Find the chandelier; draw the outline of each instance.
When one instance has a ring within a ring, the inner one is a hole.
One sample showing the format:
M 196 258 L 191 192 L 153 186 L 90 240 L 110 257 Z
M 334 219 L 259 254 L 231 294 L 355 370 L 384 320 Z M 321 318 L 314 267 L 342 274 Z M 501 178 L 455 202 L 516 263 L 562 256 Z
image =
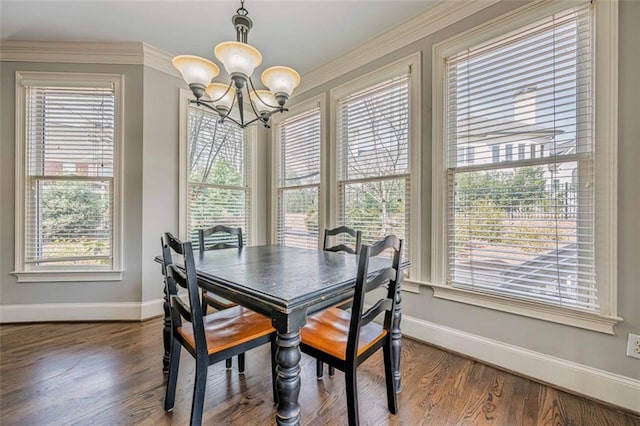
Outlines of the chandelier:
M 214 55 L 223 65 L 231 80 L 229 84 L 215 83 L 211 80 L 219 75 L 220 71 L 217 65 L 207 59 L 191 55 L 180 55 L 173 58 L 173 66 L 180 72 L 196 99 L 189 102 L 211 109 L 219 114 L 221 122 L 229 120 L 243 128 L 255 123 L 269 127 L 269 122 L 273 113 L 289 111 L 284 107 L 294 88 L 300 83 L 300 76 L 295 70 L 284 66 L 276 66 L 266 69 L 261 76 L 261 81 L 270 90 L 256 90 L 251 77 L 253 71 L 262 63 L 262 55 L 257 49 L 247 43 L 248 34 L 253 25 L 244 6 L 244 0 L 241 0 L 241 6 L 232 18 L 232 22 L 236 31 L 236 40 L 219 43 L 214 49 Z M 245 106 L 250 107 L 254 117 L 245 118 Z M 238 113 L 231 115 L 235 104 Z

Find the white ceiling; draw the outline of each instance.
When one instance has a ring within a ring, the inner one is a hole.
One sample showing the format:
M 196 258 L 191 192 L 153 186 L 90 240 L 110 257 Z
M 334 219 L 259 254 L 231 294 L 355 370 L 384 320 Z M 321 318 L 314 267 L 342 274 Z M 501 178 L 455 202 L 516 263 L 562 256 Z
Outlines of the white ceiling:
M 78 41 L 142 41 L 173 54 L 193 54 L 215 60 L 211 49 L 220 41 L 235 40 L 235 31 L 230 20 L 240 5 L 240 1 L 214 0 L 202 1 L 173 0 L 137 1 L 50 0 L 46 1 L 0 0 L 0 38 L 17 40 Z M 263 53 L 263 64 L 259 70 L 275 65 L 285 65 L 293 67 L 303 75 L 311 70 L 336 58 L 415 15 L 434 4 L 436 0 L 416 0 L 288 1 L 248 0 L 244 4 L 255 25 L 249 36 L 249 42 Z

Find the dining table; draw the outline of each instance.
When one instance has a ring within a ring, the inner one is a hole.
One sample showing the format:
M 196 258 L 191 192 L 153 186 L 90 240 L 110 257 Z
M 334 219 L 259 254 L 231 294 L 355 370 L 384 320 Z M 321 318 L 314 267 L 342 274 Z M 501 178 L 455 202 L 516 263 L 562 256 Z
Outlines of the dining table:
M 195 266 L 199 285 L 204 289 L 257 312 L 270 318 L 276 331 L 276 382 L 277 394 L 276 425 L 299 425 L 301 419 L 299 397 L 301 381 L 300 376 L 300 332 L 308 316 L 353 297 L 357 271 L 357 255 L 277 245 L 262 245 L 198 252 L 194 252 Z M 399 282 L 391 334 L 393 374 L 397 392 L 401 391 L 400 370 L 401 333 L 400 329 L 401 313 L 401 299 Z M 391 265 L 391 259 L 383 257 L 370 258 L 369 269 L 370 276 Z M 165 299 L 165 337 L 170 328 L 169 303 Z M 165 338 L 165 362 L 168 361 L 168 342 Z M 397 275 L 401 281 L 403 273 Z M 404 262 L 403 267 L 409 264 Z

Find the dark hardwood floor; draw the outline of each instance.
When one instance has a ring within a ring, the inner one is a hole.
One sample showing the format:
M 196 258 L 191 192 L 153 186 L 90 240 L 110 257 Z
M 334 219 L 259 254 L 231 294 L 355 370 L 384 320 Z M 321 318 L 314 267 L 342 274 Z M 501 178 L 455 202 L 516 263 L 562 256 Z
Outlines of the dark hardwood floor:
M 162 373 L 162 320 L 155 319 L 140 323 L 73 323 L 0 325 L 0 425 L 143 425 L 188 424 L 193 382 L 193 359 L 183 351 L 175 408 L 171 414 L 163 411 L 165 377 Z M 363 425 L 640 425 L 640 417 L 586 400 L 409 339 L 404 339 L 402 358 L 403 390 L 399 397 L 400 412 L 395 416 L 387 412 L 381 353 L 368 360 L 358 371 L 360 413 Z M 246 375 L 238 375 L 236 359 L 232 371 L 226 371 L 223 362 L 209 368 L 203 424 L 230 425 L 273 425 L 275 409 L 272 403 L 268 349 L 267 345 L 247 354 Z M 346 408 L 343 374 L 337 371 L 335 377 L 316 381 L 314 360 L 303 355 L 301 401 L 303 425 L 346 425 Z

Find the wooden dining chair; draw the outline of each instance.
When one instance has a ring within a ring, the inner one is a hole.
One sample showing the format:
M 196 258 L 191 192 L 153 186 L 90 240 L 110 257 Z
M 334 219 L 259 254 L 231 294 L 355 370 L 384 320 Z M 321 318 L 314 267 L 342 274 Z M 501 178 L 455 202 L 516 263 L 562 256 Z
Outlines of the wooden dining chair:
M 203 316 L 201 306 L 191 242 L 182 242 L 169 233 L 164 233 L 162 251 L 167 289 L 171 304 L 171 340 L 169 369 L 164 406 L 165 411 L 171 411 L 174 406 L 180 356 L 182 346 L 195 358 L 195 376 L 190 425 L 198 425 L 202 424 L 203 407 L 208 369 L 210 365 L 222 361 L 266 343 L 271 343 L 272 388 L 275 402 L 277 397 L 275 379 L 275 332 L 270 319 L 243 307 L 237 306 Z M 183 256 L 184 267 L 178 267 L 172 260 L 172 251 Z M 187 289 L 188 303 L 178 296 L 178 286 Z
M 355 290 L 351 312 L 334 307 L 309 317 L 306 325 L 302 328 L 300 350 L 340 370 L 345 373 L 348 414 L 348 422 L 351 426 L 359 424 L 356 368 L 363 362 L 381 348 L 383 349 L 384 366 L 386 382 L 388 409 L 394 415 L 397 411 L 397 402 L 391 355 L 391 329 L 396 301 L 396 295 L 400 274 L 400 261 L 403 241 L 392 235 L 371 245 L 362 245 L 359 257 Z M 368 267 L 370 258 L 389 248 L 394 252 L 391 266 L 368 278 Z M 369 309 L 364 310 L 365 294 L 388 283 L 386 296 L 378 300 Z M 382 325 L 371 321 L 384 312 L 384 319 Z
M 236 248 L 241 249 L 243 246 L 243 240 L 242 229 L 239 227 L 230 227 L 223 225 L 217 225 L 209 228 L 198 230 L 200 252 L 211 250 L 230 248 Z M 206 291 L 207 290 L 201 290 L 202 303 L 202 311 L 206 314 L 209 305 L 217 310 L 226 309 L 235 306 L 235 303 L 231 302 Z M 230 368 L 229 364 L 226 368 Z M 206 241 L 209 237 L 209 242 Z
M 361 245 L 362 232 L 346 226 L 342 226 L 331 229 L 324 229 L 323 247 L 323 251 L 339 252 L 343 252 L 351 254 L 359 254 Z M 355 239 L 353 246 L 341 242 L 338 244 L 333 246 L 329 246 L 330 237 L 333 237 L 338 236 L 346 240 L 346 236 L 349 236 Z M 317 358 L 316 363 L 316 374 L 318 379 L 321 379 L 323 375 L 323 362 Z M 351 306 L 351 301 L 338 305 L 342 309 L 349 309 Z M 334 376 L 334 367 L 329 366 L 329 375 Z

